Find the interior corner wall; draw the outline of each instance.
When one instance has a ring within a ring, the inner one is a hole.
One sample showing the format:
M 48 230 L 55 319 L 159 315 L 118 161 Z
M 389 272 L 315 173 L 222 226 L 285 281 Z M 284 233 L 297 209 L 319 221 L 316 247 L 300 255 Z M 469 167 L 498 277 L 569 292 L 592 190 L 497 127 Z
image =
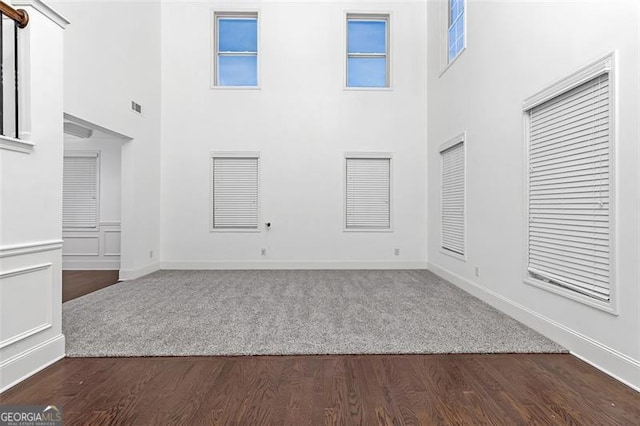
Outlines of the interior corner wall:
M 122 148 L 122 204 L 121 211 L 122 231 L 120 276 L 125 279 L 142 275 L 158 268 L 160 223 L 160 43 L 160 0 L 139 2 L 93 1 L 80 2 L 54 1 L 52 5 L 71 21 L 65 33 L 65 113 L 132 138 Z M 131 100 L 143 106 L 143 114 L 139 115 L 131 110 Z
M 632 1 L 602 1 L 586 2 L 535 2 L 525 1 L 491 2 L 467 1 L 467 49 L 441 76 L 440 52 L 446 40 L 438 8 L 447 3 L 429 3 L 428 16 L 428 104 L 429 242 L 428 253 L 430 268 L 560 342 L 573 352 L 635 387 L 640 389 L 640 294 L 638 289 L 639 185 L 638 118 L 640 114 L 638 91 L 640 74 L 638 45 L 639 3 Z M 616 217 L 616 280 L 619 308 L 618 315 L 613 315 L 541 289 L 523 283 L 524 271 L 523 253 L 525 246 L 523 100 L 612 51 L 616 52 L 617 62 Z M 462 131 L 467 131 L 467 233 L 466 262 L 440 252 L 440 181 L 439 146 Z
M 287 2 L 225 3 L 213 2 L 162 2 L 162 265 L 169 268 L 322 267 L 418 267 L 426 265 L 426 124 L 426 4 L 422 2 Z M 261 183 L 261 222 L 272 222 L 271 230 L 254 233 L 211 232 L 210 155 L 212 151 L 260 151 Z M 356 151 L 392 152 L 392 202 L 393 232 L 344 232 L 344 153 Z M 259 12 L 259 90 L 212 89 L 212 18 L 215 11 L 255 10 Z M 391 90 L 344 90 L 346 11 L 390 13 Z

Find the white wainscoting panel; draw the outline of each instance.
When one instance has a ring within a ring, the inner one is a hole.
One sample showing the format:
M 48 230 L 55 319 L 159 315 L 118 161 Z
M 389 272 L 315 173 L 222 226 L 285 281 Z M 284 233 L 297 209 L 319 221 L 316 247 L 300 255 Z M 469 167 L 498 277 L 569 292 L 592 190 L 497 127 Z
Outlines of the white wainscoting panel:
M 121 245 L 120 236 L 121 234 L 119 230 L 103 230 L 103 256 L 120 256 L 120 243 Z
M 61 315 L 62 295 L 61 283 L 62 241 L 58 240 L 33 242 L 10 246 L 0 246 L 0 393 L 64 356 L 64 337 L 62 333 Z
M 63 270 L 120 270 L 120 222 L 113 222 L 101 221 L 97 229 L 89 230 L 63 230 Z
M 0 323 L 0 349 L 52 326 L 52 307 L 51 303 L 53 283 L 52 264 L 48 263 L 16 269 L 11 271 L 0 271 L 0 311 L 4 320 Z
M 64 243 L 63 244 L 63 256 L 100 256 L 100 239 L 98 234 L 93 235 L 69 235 L 63 236 Z

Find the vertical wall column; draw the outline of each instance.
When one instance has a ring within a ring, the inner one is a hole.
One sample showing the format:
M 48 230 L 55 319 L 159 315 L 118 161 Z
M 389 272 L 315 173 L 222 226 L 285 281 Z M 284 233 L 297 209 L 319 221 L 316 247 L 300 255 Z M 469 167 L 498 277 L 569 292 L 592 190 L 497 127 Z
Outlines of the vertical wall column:
M 30 25 L 19 31 L 20 139 L 2 138 L 0 144 L 0 391 L 5 390 L 65 356 L 61 319 L 62 176 L 63 138 L 63 29 L 69 22 L 40 0 L 17 0 L 12 2 L 14 7 L 25 9 L 30 17 Z

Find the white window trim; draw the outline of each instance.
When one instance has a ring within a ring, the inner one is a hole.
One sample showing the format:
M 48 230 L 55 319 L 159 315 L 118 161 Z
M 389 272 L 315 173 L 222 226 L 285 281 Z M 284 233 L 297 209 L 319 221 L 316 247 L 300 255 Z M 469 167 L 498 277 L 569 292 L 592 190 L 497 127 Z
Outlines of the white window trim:
M 261 187 L 262 183 L 261 174 L 261 166 L 260 151 L 211 151 L 209 159 L 209 201 L 208 205 L 209 215 L 209 224 L 210 232 L 215 233 L 261 233 L 263 228 L 260 226 L 262 214 L 261 213 Z M 257 172 L 258 176 L 258 210 L 257 225 L 256 229 L 238 228 L 214 228 L 213 196 L 214 186 L 213 179 L 214 170 L 213 161 L 214 158 L 258 158 L 258 164 Z
M 467 48 L 467 19 L 468 13 L 467 4 L 467 0 L 462 0 L 464 9 L 463 18 L 463 46 L 462 48 L 453 59 L 449 60 L 448 55 L 448 46 L 449 42 L 448 37 L 449 21 L 449 1 L 445 0 L 440 4 L 444 5 L 440 9 L 440 19 L 439 19 L 441 28 L 440 33 L 440 60 L 441 68 L 438 77 L 442 77 L 449 68 L 460 58 Z
M 0 135 L 0 149 L 30 154 L 29 153 L 33 152 L 36 145 L 29 141 L 21 139 L 16 139 L 11 137 L 5 136 Z
M 211 10 L 211 22 L 210 31 L 211 47 L 210 51 L 212 56 L 210 62 L 210 89 L 221 90 L 261 90 L 261 48 L 260 44 L 261 36 L 260 9 L 235 9 L 231 11 L 226 10 Z M 217 70 L 218 54 L 217 33 L 218 27 L 217 23 L 218 17 L 235 17 L 244 18 L 255 17 L 257 21 L 257 52 L 256 56 L 257 60 L 256 68 L 257 78 L 257 86 L 227 86 L 217 85 Z
M 467 260 L 467 180 L 467 154 L 466 131 L 465 131 L 439 146 L 440 162 L 440 179 L 442 179 L 442 153 L 448 149 L 460 143 L 463 143 L 464 161 L 463 167 L 464 169 L 464 205 L 463 216 L 464 220 L 463 224 L 464 228 L 464 254 L 456 253 L 446 249 L 443 247 L 442 232 L 440 236 L 440 244 L 439 251 L 443 254 L 464 262 Z M 442 187 L 443 183 L 441 180 L 440 185 L 440 203 L 442 203 Z M 440 213 L 442 210 L 442 204 L 440 204 Z M 442 230 L 442 222 L 440 229 Z M 440 214 L 440 221 L 441 219 L 441 212 Z
M 393 91 L 392 76 L 393 77 L 391 55 L 391 29 L 392 13 L 387 11 L 344 11 L 343 39 L 344 50 L 343 59 L 343 90 L 356 92 L 363 91 Z M 347 85 L 348 67 L 348 59 L 349 55 L 348 48 L 348 20 L 353 18 L 365 20 L 386 20 L 386 64 L 387 86 L 383 87 L 351 87 Z
M 343 163 L 343 178 L 341 183 L 343 195 L 343 209 L 342 213 L 343 219 L 343 232 L 386 233 L 394 233 L 393 220 L 394 217 L 393 210 L 394 205 L 393 200 L 393 155 L 391 152 L 345 152 Z M 346 223 L 346 213 L 347 209 L 346 200 L 347 195 L 346 190 L 347 175 L 346 174 L 346 164 L 348 159 L 389 159 L 389 229 L 369 228 L 347 228 Z
M 96 168 L 97 172 L 96 183 L 96 226 L 91 228 L 63 227 L 63 232 L 94 232 L 98 230 L 100 225 L 101 191 L 101 165 L 100 150 L 65 150 L 63 154 L 63 159 L 66 157 L 79 157 L 96 158 Z
M 525 216 L 523 245 L 523 279 L 524 283 L 618 316 L 618 296 L 616 250 L 616 199 L 615 164 L 617 137 L 617 115 L 616 52 L 614 51 L 568 75 L 528 98 L 524 100 L 522 108 L 523 114 L 524 158 L 524 195 L 523 199 Z M 595 299 L 572 290 L 537 279 L 531 276 L 528 271 L 529 230 L 527 225 L 529 221 L 529 148 L 530 144 L 529 135 L 529 110 L 543 103 L 607 72 L 609 73 L 610 95 L 610 132 L 609 136 L 610 156 L 610 167 L 613 172 L 609 182 L 610 188 L 610 298 L 608 302 Z

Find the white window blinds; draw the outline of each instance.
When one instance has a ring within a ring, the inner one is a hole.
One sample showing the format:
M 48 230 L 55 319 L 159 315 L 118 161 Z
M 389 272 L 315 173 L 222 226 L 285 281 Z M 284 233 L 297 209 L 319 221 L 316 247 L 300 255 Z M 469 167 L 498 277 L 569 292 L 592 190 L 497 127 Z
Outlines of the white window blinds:
M 63 228 L 96 228 L 98 223 L 98 157 L 97 153 L 79 154 L 65 155 L 63 165 Z
M 530 127 L 529 132 L 529 179 L 528 270 L 531 275 L 546 282 L 561 286 L 603 301 L 610 299 L 611 232 L 610 209 L 610 180 L 613 176 L 610 163 L 610 125 L 611 121 L 609 75 L 605 73 L 529 110 Z
M 252 157 L 213 157 L 213 229 L 257 229 L 258 225 L 258 158 Z
M 346 158 L 346 229 L 382 230 L 390 228 L 390 158 Z
M 442 187 L 441 222 L 442 248 L 460 255 L 464 255 L 465 225 L 464 215 L 465 207 L 465 169 L 464 148 L 463 141 L 441 152 L 442 160 Z

